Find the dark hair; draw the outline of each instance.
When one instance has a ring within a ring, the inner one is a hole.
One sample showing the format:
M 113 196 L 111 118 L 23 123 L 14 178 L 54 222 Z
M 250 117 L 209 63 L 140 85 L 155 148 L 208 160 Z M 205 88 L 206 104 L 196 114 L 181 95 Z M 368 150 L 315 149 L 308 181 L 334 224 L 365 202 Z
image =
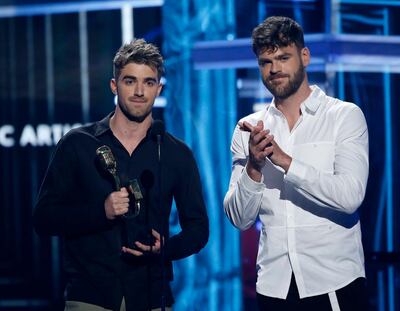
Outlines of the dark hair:
M 149 66 L 157 71 L 159 81 L 164 72 L 163 59 L 158 49 L 154 44 L 148 43 L 143 39 L 134 39 L 129 43 L 122 45 L 117 52 L 113 60 L 113 70 L 114 78 L 118 79 L 122 69 L 128 64 L 131 63 L 144 64 Z
M 252 45 L 253 51 L 257 56 L 267 50 L 276 50 L 277 48 L 284 47 L 294 44 L 300 49 L 304 48 L 304 36 L 302 27 L 295 21 L 290 18 L 281 16 L 271 16 L 266 19 L 253 30 L 252 35 Z

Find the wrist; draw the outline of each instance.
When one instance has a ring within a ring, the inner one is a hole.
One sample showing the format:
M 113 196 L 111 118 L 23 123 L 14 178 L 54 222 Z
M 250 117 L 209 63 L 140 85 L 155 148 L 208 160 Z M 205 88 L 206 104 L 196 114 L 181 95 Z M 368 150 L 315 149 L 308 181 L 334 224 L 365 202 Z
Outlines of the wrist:
M 290 156 L 286 155 L 283 160 L 281 165 L 280 166 L 284 169 L 285 173 L 285 175 L 288 171 L 290 167 L 292 160 L 292 158 Z
M 253 180 L 257 182 L 261 182 L 262 175 L 260 167 L 256 167 L 249 163 L 246 166 L 246 171 L 248 176 Z

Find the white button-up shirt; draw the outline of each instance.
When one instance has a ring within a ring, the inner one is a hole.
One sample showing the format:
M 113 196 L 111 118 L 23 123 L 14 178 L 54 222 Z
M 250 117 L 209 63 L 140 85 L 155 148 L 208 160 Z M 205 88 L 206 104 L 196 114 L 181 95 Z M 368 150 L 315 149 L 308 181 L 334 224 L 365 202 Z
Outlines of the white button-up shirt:
M 358 277 L 365 277 L 364 260 L 359 219 L 357 210 L 364 198 L 368 175 L 368 131 L 363 113 L 356 105 L 330 97 L 317 87 L 312 85 L 312 93 L 301 105 L 301 117 L 291 131 L 283 114 L 278 110 L 273 102 L 262 111 L 249 115 L 241 120 L 256 125 L 258 120 L 263 120 L 265 129 L 270 129 L 279 147 L 293 158 L 287 174 L 279 167 L 268 160 L 262 171 L 262 182 L 256 182 L 247 175 L 245 168 L 249 154 L 248 147 L 249 133 L 236 128 L 233 135 L 231 149 L 233 156 L 233 167 L 229 188 L 224 201 L 225 213 L 233 224 L 240 229 L 244 230 L 248 228 L 259 218 L 262 224 L 257 261 L 257 292 L 266 296 L 286 299 L 293 271 L 301 298 L 332 292 L 347 285 Z

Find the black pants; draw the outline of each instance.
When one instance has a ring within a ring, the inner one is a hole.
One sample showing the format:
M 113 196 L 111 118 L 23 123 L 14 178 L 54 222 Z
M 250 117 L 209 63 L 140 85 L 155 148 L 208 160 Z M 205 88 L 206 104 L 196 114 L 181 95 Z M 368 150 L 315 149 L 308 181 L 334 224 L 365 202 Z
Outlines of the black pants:
M 286 299 L 283 299 L 268 297 L 257 293 L 257 299 L 259 310 L 260 311 L 331 311 L 332 309 L 328 294 L 326 294 L 300 299 L 293 275 L 292 278 L 288 295 Z M 358 278 L 346 286 L 336 291 L 336 294 L 340 309 L 340 311 L 364 311 L 368 310 L 368 300 L 366 288 L 366 278 Z

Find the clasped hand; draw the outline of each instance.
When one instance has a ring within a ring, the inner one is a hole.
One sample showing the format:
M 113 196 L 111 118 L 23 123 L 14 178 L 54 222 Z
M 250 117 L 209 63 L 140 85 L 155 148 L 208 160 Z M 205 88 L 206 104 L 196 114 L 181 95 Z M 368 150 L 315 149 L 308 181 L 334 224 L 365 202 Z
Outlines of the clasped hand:
M 249 145 L 249 159 L 246 170 L 251 178 L 257 181 L 261 181 L 261 170 L 265 165 L 267 156 L 271 161 L 272 163 L 283 168 L 287 172 L 291 163 L 292 158 L 284 152 L 276 142 L 273 135 L 271 134 L 269 129 L 264 129 L 263 121 L 259 120 L 255 126 L 245 121 L 238 124 L 240 129 L 244 131 L 250 132 Z

